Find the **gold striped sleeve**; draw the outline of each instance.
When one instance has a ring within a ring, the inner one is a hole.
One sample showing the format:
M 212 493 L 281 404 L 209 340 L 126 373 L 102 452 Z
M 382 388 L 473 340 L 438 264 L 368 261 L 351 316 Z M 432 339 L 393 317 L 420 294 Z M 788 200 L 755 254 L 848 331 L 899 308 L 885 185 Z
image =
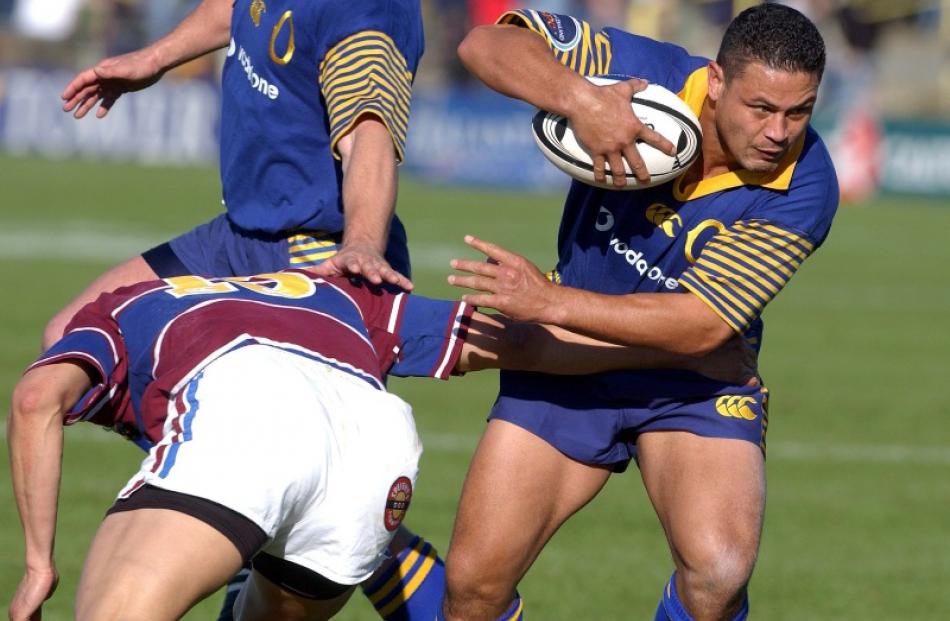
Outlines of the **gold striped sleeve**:
M 385 124 L 391 134 L 399 163 L 404 158 L 411 100 L 412 73 L 408 69 L 406 59 L 388 35 L 378 31 L 361 31 L 341 40 L 326 54 L 320 65 L 320 88 L 326 102 L 330 128 L 331 151 L 336 159 L 340 158 L 337 146 L 339 139 L 349 131 L 362 115 L 371 114 Z
M 544 38 L 558 61 L 581 75 L 590 76 L 608 73 L 611 55 L 609 37 L 603 32 L 593 32 L 589 23 L 570 16 L 524 9 L 505 12 L 498 20 L 497 24 L 510 24 L 526 28 Z M 565 41 L 551 33 L 552 32 L 563 33 Z
M 698 296 L 737 332 L 743 332 L 759 316 L 766 305 L 778 294 L 802 263 L 814 249 L 814 244 L 800 234 L 765 221 L 756 220 L 737 222 L 707 242 L 695 264 L 679 278 L 680 285 Z

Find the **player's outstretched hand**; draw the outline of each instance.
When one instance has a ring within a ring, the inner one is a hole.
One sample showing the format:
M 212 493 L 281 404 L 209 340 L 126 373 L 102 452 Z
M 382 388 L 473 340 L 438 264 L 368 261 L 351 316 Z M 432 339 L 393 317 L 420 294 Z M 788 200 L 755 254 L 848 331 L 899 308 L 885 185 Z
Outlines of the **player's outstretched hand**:
M 450 262 L 451 268 L 465 272 L 469 275 L 449 275 L 448 280 L 450 285 L 482 292 L 463 296 L 464 301 L 475 306 L 493 308 L 513 319 L 521 321 L 548 322 L 545 312 L 552 308 L 555 302 L 553 298 L 553 285 L 535 265 L 522 256 L 504 249 L 496 244 L 469 235 L 464 238 L 466 244 L 486 255 L 487 261 L 455 259 Z
M 696 360 L 695 371 L 712 379 L 735 385 L 755 386 L 759 384 L 757 369 L 757 353 L 741 335 L 736 335 L 720 347 L 707 355 Z
M 98 103 L 97 118 L 105 117 L 122 94 L 141 90 L 150 86 L 160 79 L 164 71 L 148 48 L 102 60 L 95 66 L 76 75 L 64 90 L 61 96 L 64 101 L 63 110 L 72 113 L 78 119 L 83 117 Z
M 602 183 L 606 181 L 606 169 L 608 165 L 614 187 L 623 188 L 626 184 L 624 159 L 638 180 L 643 183 L 649 182 L 650 175 L 636 146 L 637 141 L 642 141 L 670 155 L 676 155 L 675 146 L 660 134 L 642 123 L 632 111 L 631 102 L 634 95 L 647 87 L 647 81 L 639 79 L 631 79 L 604 86 L 593 86 L 587 95 L 579 98 L 578 110 L 570 116 L 571 124 L 579 141 L 586 147 L 592 157 L 595 179 Z
M 53 566 L 46 570 L 26 570 L 11 601 L 9 609 L 9 621 L 39 621 L 42 617 L 41 607 L 43 603 L 52 596 L 58 584 L 58 574 Z
M 414 285 L 408 278 L 392 268 L 383 256 L 375 248 L 368 244 L 352 243 L 343 246 L 337 254 L 309 270 L 320 276 L 361 276 L 373 284 L 389 283 L 411 292 Z

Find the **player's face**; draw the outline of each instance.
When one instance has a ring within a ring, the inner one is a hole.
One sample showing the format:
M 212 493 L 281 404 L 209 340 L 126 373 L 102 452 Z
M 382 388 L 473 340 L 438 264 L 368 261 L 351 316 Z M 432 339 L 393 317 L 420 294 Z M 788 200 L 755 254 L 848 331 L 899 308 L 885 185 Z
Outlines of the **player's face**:
M 762 63 L 752 62 L 746 64 L 742 72 L 727 80 L 720 74 L 711 78 L 710 95 L 716 102 L 716 127 L 720 142 L 728 157 L 741 167 L 753 172 L 767 173 L 774 171 L 792 146 L 805 130 L 811 117 L 819 83 L 818 75 L 802 72 L 791 72 L 769 68 Z

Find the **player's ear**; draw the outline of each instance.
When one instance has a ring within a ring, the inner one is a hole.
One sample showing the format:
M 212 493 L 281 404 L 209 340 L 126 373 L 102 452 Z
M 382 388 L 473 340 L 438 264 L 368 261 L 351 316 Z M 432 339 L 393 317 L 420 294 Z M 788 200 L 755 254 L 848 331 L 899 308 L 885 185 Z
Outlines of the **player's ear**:
M 725 77 L 722 67 L 714 61 L 710 61 L 708 67 L 708 96 L 713 102 L 718 101 L 721 97 L 725 87 Z

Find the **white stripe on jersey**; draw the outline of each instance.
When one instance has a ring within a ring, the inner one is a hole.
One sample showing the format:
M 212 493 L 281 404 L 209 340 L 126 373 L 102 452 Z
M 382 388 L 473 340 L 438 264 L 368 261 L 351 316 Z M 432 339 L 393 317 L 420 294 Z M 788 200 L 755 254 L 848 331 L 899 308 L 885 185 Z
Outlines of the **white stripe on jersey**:
M 387 331 L 392 334 L 395 334 L 396 326 L 401 305 L 405 295 L 405 291 L 395 296 L 387 328 Z
M 446 367 L 450 359 L 460 332 L 461 326 L 461 320 L 464 314 L 466 306 L 465 302 L 459 302 L 456 314 L 453 323 L 450 339 L 444 356 L 434 376 L 442 379 Z

